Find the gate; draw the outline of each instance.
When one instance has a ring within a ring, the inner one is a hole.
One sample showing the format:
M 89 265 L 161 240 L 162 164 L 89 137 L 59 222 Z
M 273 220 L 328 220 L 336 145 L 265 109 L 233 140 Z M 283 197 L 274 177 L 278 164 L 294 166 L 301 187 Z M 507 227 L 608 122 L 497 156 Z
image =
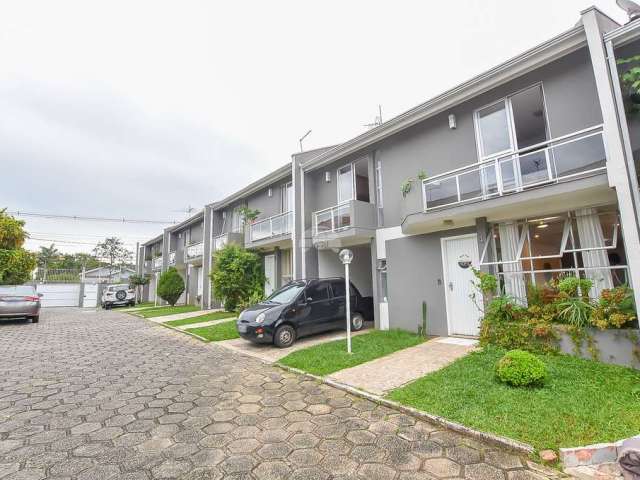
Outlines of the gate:
M 38 293 L 42 294 L 41 303 L 42 307 L 76 307 L 80 306 L 80 297 L 81 285 L 78 283 L 48 283 L 44 284 L 37 284 L 36 289 Z
M 86 283 L 88 284 L 84 284 L 84 292 L 82 302 L 82 308 L 93 308 L 97 307 L 98 303 L 98 296 L 99 284 L 90 284 Z

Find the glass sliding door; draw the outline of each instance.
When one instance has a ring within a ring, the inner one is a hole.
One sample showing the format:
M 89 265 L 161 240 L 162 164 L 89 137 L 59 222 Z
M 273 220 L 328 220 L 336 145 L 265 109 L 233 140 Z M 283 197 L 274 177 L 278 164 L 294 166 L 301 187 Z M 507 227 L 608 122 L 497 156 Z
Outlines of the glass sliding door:
M 481 160 L 487 159 L 503 153 L 507 153 L 513 150 L 513 144 L 506 99 L 481 109 L 476 112 L 476 124 L 480 156 Z
M 354 197 L 354 182 L 352 165 L 350 164 L 337 169 L 337 199 L 339 204 L 352 200 Z

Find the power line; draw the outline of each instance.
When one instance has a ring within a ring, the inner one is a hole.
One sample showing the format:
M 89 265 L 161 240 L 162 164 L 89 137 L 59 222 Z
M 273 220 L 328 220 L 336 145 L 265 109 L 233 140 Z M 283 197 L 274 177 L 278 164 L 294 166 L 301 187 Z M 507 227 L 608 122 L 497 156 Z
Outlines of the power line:
M 167 221 L 134 219 L 119 218 L 99 217 L 94 217 L 75 215 L 51 214 L 30 212 L 14 211 L 8 211 L 7 213 L 11 215 L 27 217 L 32 217 L 52 219 L 58 219 L 79 220 L 88 221 L 107 222 L 130 223 L 155 224 L 160 224 L 164 225 L 169 224 L 175 224 L 178 222 L 174 220 Z
M 26 240 L 31 240 L 41 242 L 46 242 L 67 244 L 88 245 L 96 246 L 98 244 L 95 242 L 86 242 L 66 240 L 52 239 L 44 238 L 30 237 Z M 123 245 L 130 246 L 135 246 L 135 244 L 127 243 L 123 243 Z

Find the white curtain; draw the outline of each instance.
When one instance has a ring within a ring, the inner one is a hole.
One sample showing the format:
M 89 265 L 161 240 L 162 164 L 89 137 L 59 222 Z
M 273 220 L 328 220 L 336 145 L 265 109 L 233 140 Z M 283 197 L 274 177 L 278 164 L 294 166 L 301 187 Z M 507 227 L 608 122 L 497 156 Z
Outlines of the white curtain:
M 580 248 L 606 247 L 601 222 L 596 210 L 592 208 L 581 209 L 576 211 L 576 222 L 578 233 Z M 591 298 L 598 298 L 602 290 L 613 288 L 613 282 L 611 272 L 608 268 L 588 270 L 585 271 L 586 277 L 594 283 L 590 293 Z M 607 250 L 581 251 L 584 267 L 588 269 L 596 267 L 610 267 Z
M 525 280 L 522 271 L 522 263 L 520 261 L 513 263 L 504 263 L 503 266 L 504 275 L 505 293 L 517 299 L 521 304 L 526 305 L 527 301 Z M 513 221 L 508 223 L 501 223 L 498 225 L 500 241 L 501 257 L 502 262 L 506 262 L 514 260 L 518 257 L 519 235 L 518 225 Z M 509 273 L 511 272 L 519 272 L 517 273 Z

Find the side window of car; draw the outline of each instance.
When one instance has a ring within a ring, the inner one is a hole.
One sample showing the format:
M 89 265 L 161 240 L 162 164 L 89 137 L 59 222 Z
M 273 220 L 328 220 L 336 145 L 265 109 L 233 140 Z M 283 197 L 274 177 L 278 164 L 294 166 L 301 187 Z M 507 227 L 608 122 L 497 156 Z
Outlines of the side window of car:
M 328 282 L 319 282 L 312 285 L 308 288 L 306 292 L 306 296 L 309 301 L 315 302 L 329 299 Z
M 344 297 L 345 295 L 345 283 L 342 281 L 334 281 L 331 283 L 333 295 L 334 298 L 340 297 Z

